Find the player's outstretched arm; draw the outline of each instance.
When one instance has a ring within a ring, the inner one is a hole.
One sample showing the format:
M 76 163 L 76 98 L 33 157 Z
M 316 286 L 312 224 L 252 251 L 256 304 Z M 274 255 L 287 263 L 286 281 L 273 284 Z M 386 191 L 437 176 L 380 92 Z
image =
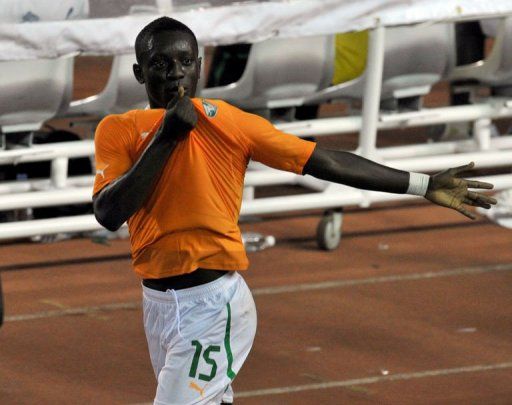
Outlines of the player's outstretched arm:
M 143 205 L 159 179 L 163 168 L 177 145 L 197 124 L 197 116 L 190 98 L 186 97 L 175 97 L 169 104 L 162 124 L 150 143 L 137 161 L 127 172 L 106 186 L 93 197 L 93 208 L 96 218 L 101 225 L 110 230 L 116 230 Z
M 496 199 L 468 189 L 473 188 L 492 189 L 492 184 L 458 178 L 460 173 L 474 167 L 473 163 L 460 167 L 447 170 L 429 177 L 391 168 L 369 160 L 349 152 L 329 150 L 317 147 L 303 169 L 303 174 L 309 174 L 317 178 L 362 189 L 403 194 L 405 193 L 422 195 L 433 203 L 454 209 L 473 220 L 475 216 L 466 209 L 465 205 L 487 208 L 496 203 Z M 413 184 L 421 180 L 424 184 Z

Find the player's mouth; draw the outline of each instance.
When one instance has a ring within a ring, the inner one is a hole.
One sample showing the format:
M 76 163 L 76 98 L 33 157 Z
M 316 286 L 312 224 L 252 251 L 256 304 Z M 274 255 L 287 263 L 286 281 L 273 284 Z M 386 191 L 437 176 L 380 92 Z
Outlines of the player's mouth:
M 170 94 L 173 96 L 177 94 L 178 94 L 179 89 L 180 85 L 176 85 L 176 86 L 169 87 L 166 89 L 166 93 Z M 182 86 L 184 91 L 184 94 L 187 95 L 188 91 L 188 89 L 187 88 Z

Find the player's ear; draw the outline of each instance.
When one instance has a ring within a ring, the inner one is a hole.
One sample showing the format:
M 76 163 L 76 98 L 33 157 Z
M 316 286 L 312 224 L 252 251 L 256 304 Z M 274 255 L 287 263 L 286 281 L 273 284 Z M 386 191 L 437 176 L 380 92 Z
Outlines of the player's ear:
M 134 64 L 133 65 L 133 69 L 134 75 L 136 79 L 140 84 L 144 84 L 145 82 L 142 73 L 142 69 L 140 65 L 136 63 Z

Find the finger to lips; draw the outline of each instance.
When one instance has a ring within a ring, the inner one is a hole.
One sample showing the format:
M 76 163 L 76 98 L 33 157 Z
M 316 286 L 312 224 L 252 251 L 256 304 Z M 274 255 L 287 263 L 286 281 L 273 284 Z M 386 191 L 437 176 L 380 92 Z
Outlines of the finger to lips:
M 174 96 L 168 103 L 166 107 L 167 110 L 170 110 L 174 108 L 177 104 L 179 100 L 179 97 Z
M 183 97 L 185 93 L 184 87 L 180 85 L 178 88 L 178 92 L 179 98 L 183 98 Z

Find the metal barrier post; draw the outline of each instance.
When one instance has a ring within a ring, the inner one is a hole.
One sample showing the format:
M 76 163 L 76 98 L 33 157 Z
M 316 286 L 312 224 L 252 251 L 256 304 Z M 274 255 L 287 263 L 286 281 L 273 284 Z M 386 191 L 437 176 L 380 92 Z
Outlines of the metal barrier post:
M 384 52 L 385 30 L 384 26 L 377 20 L 377 27 L 371 30 L 369 37 L 368 52 L 364 93 L 362 115 L 362 124 L 359 139 L 359 147 L 361 155 L 372 160 L 376 158 L 376 143 L 378 119 L 380 104 L 382 73 L 383 75 Z

